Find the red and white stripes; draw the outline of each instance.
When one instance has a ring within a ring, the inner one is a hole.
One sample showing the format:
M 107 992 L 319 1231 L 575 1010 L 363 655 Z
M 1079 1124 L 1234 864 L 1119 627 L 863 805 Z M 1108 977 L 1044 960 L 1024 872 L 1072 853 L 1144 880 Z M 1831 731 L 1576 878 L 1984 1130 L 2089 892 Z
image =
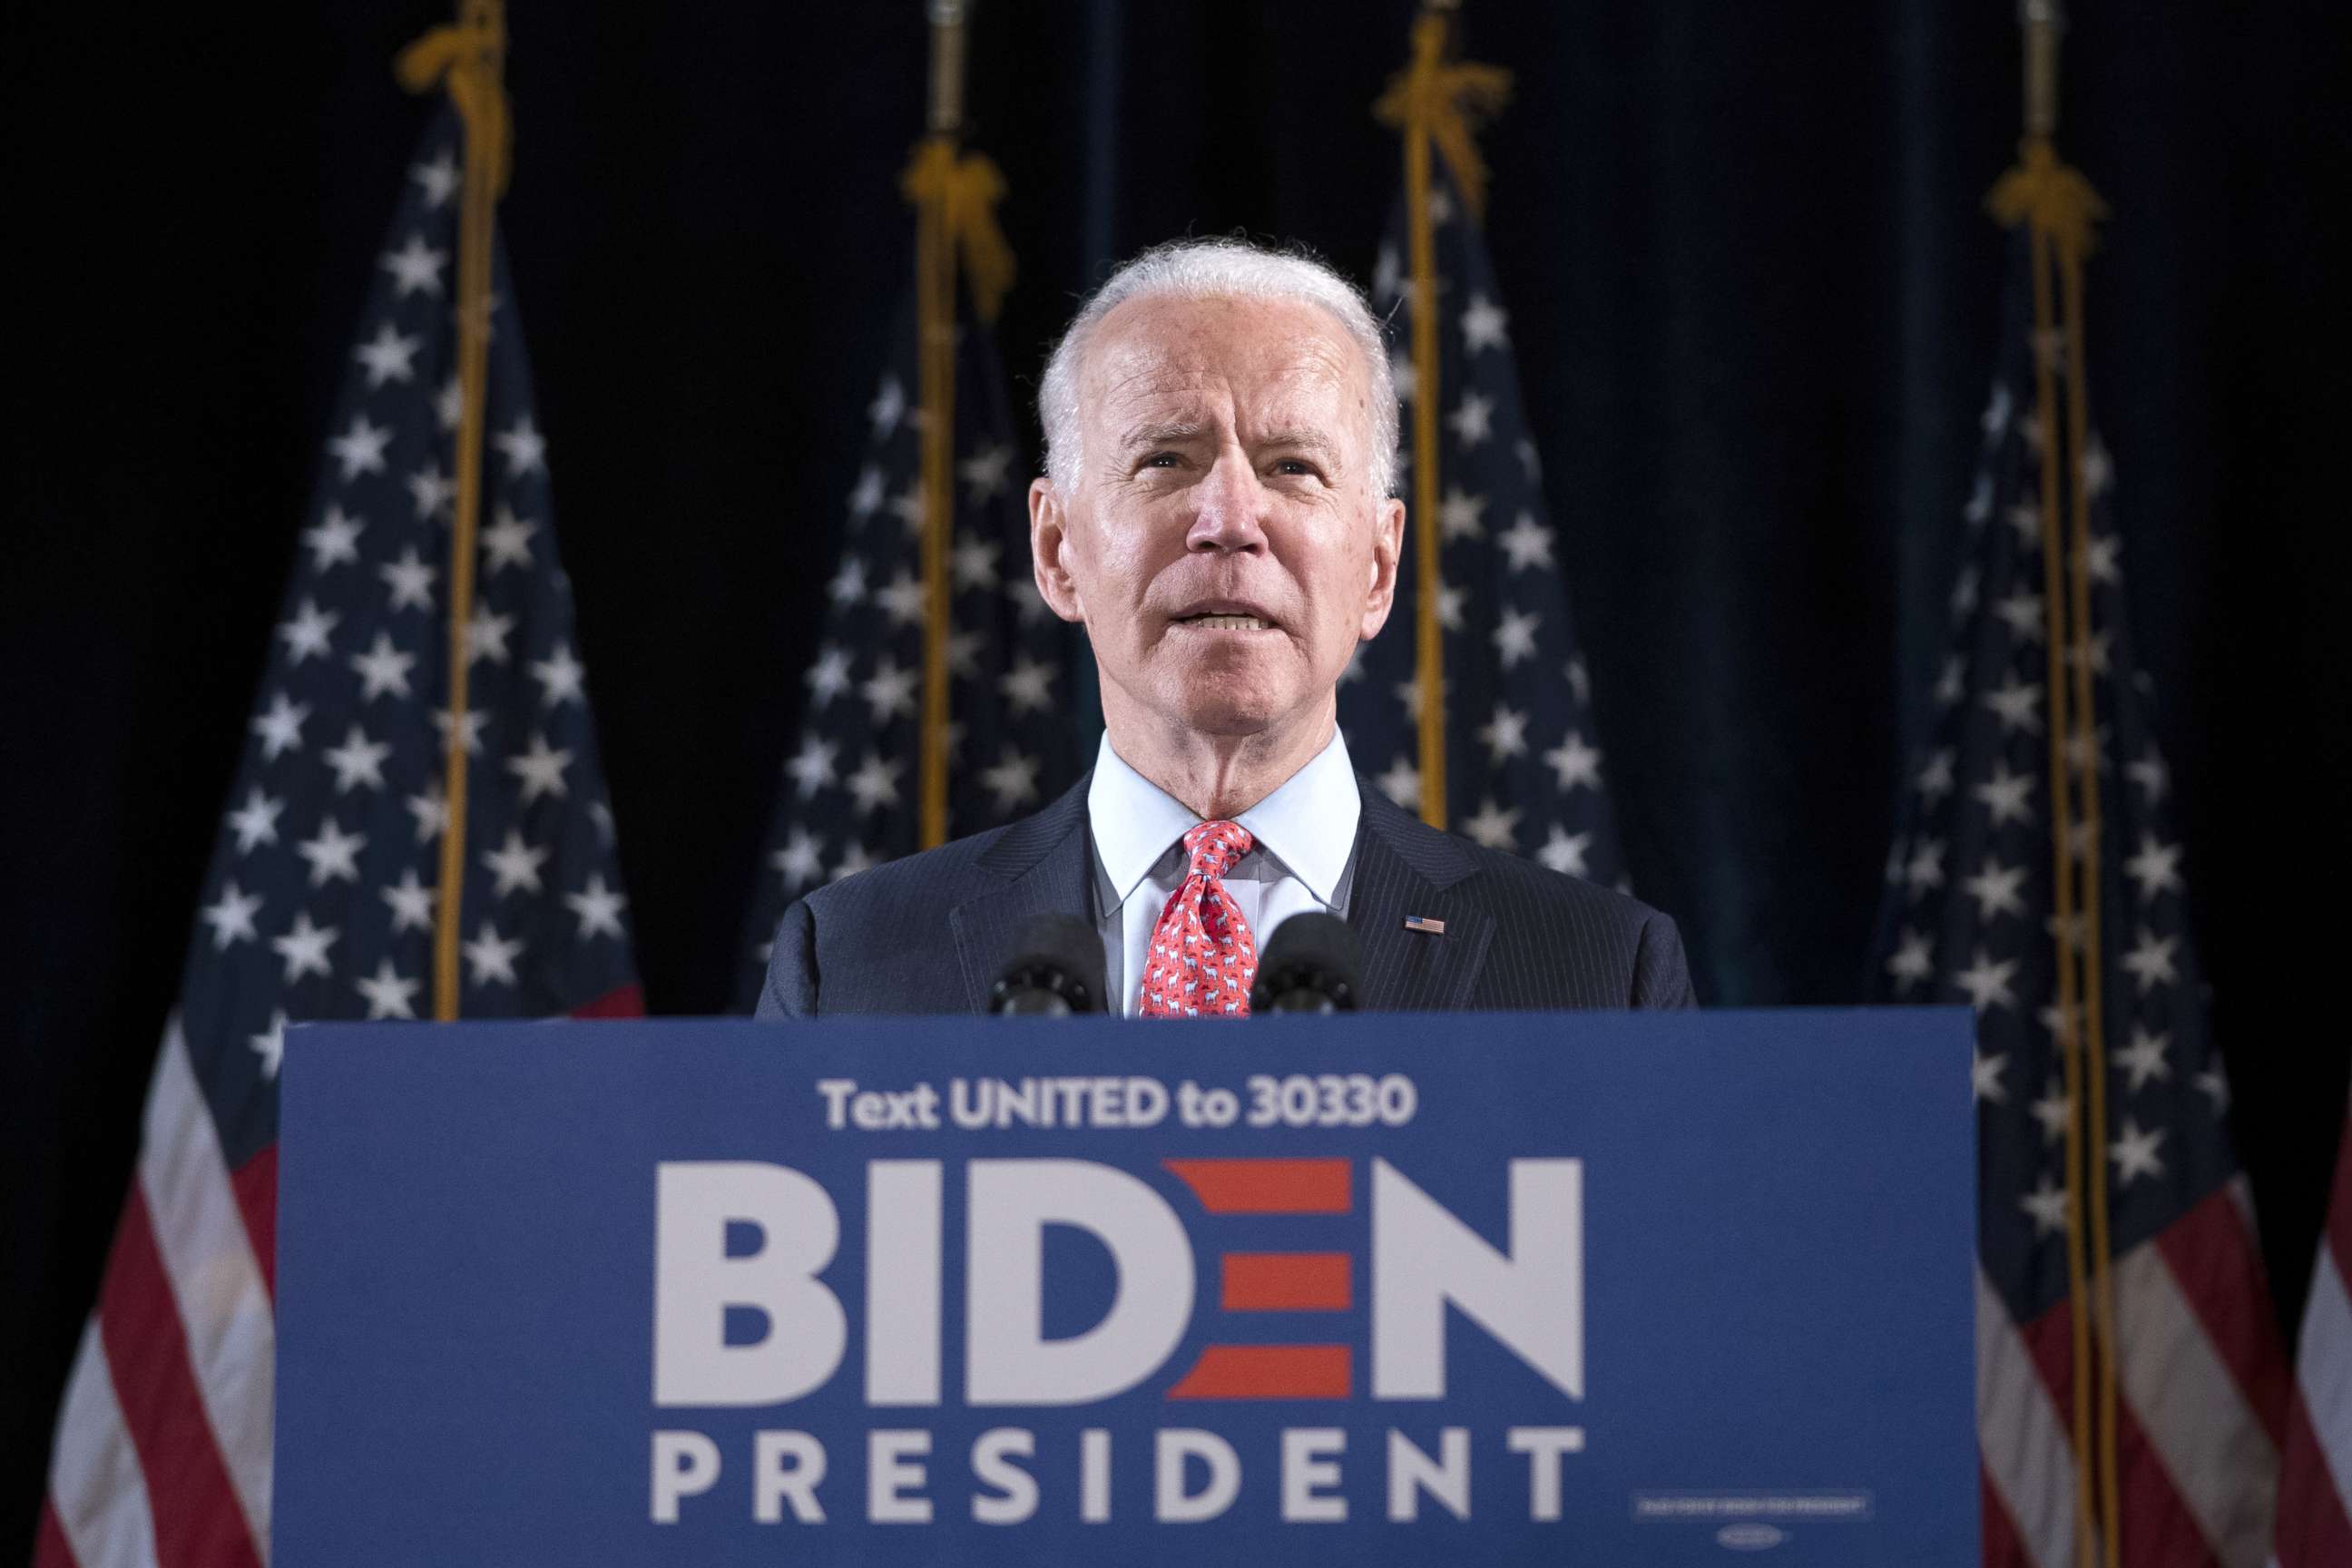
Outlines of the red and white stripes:
M 2187 1558 L 2174 1546 L 2140 1551 L 2134 1539 L 2177 1507 L 2201 1539 L 2209 1560 L 2226 1568 L 2263 1568 L 2270 1544 L 2284 1403 L 2283 1360 L 2251 1227 L 2234 1194 L 2226 1188 L 2201 1202 L 2163 1234 L 2117 1258 L 2116 1276 L 2119 1384 L 2126 1419 L 2138 1427 L 2146 1450 L 2122 1468 L 2124 1562 L 2130 1563 Z
M 2328 1216 L 2322 1238 L 2302 1327 L 2279 1500 L 2275 1560 L 2281 1568 L 2328 1568 L 2352 1563 L 2352 1110 L 2348 1113 L 2336 1167 Z
M 275 1327 L 268 1289 L 177 1018 L 168 1026 L 149 1089 L 139 1171 L 120 1220 L 96 1311 L 81 1342 L 59 1419 L 50 1473 L 50 1506 L 37 1550 L 36 1568 L 237 1568 L 268 1563 Z
M 145 1479 L 114 1390 L 94 1318 L 87 1326 L 67 1385 L 52 1458 L 48 1507 L 36 1556 L 37 1568 L 77 1563 L 80 1568 L 146 1568 L 158 1561 Z
M 2063 1380 L 2051 1378 L 1981 1268 L 1977 1274 L 1977 1394 L 1980 1450 L 1987 1500 L 1986 1568 L 2063 1568 L 2072 1559 L 2077 1492 L 2075 1468 L 2063 1405 Z M 2046 1316 L 2058 1324 L 2057 1341 L 2065 1343 L 2067 1303 L 2062 1302 Z
M 2117 1258 L 2119 1561 L 2130 1568 L 2263 1568 L 2269 1553 L 2285 1413 L 2285 1389 L 2241 1176 L 2197 1205 L 2165 1232 Z M 2068 1423 L 2072 1404 L 2068 1301 L 2027 1326 L 2011 1323 L 1998 1295 L 1980 1278 L 1979 1294 L 1979 1410 L 1988 1510 L 1985 1559 L 1989 1568 L 2073 1568 L 2076 1466 Z

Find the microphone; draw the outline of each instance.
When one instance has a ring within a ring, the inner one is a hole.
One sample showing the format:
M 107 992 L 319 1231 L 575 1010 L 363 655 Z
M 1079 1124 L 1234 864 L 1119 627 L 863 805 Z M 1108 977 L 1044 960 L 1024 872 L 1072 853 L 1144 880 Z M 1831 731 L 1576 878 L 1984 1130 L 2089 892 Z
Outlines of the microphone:
M 1098 933 L 1091 924 L 1067 915 L 1045 914 L 1034 917 L 1023 929 L 1016 956 L 1005 966 L 991 989 L 989 1013 L 1003 1016 L 1067 1016 L 1102 1011 L 1107 993 L 1104 950 Z
M 1360 984 L 1360 956 L 1356 932 L 1346 921 L 1325 911 L 1309 911 L 1294 916 L 1278 925 L 1262 951 L 1250 1000 L 1253 1016 L 1266 1013 L 1329 1013 L 1355 1010 Z

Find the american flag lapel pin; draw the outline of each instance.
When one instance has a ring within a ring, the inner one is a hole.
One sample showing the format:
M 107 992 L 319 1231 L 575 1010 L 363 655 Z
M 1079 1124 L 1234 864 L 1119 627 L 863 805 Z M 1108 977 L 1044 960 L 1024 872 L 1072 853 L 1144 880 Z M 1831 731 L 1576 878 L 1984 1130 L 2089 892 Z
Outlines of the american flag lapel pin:
M 1403 921 L 1404 929 L 1425 934 L 1443 935 L 1446 930 L 1444 921 L 1416 915 L 1407 915 Z

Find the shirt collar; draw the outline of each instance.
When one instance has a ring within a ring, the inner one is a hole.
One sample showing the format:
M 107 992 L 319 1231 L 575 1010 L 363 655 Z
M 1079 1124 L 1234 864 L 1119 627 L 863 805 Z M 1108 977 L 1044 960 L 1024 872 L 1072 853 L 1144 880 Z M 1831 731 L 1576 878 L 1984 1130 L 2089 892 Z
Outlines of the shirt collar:
M 1267 797 L 1234 819 L 1326 905 L 1333 902 L 1354 846 L 1361 809 L 1357 782 L 1344 740 L 1336 729 L 1323 749 Z M 1089 819 L 1097 861 L 1117 901 L 1122 905 L 1171 847 L 1202 819 L 1139 773 L 1118 754 L 1105 733 L 1088 793 Z

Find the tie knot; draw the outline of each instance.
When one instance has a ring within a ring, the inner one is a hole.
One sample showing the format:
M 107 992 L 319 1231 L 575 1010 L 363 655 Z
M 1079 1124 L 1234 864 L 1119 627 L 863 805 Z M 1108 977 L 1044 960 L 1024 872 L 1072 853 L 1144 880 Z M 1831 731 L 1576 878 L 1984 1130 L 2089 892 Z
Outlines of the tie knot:
M 1221 877 L 1254 847 L 1253 835 L 1234 822 L 1219 820 L 1202 823 L 1186 832 L 1182 841 L 1190 858 L 1191 874 L 1214 878 Z

